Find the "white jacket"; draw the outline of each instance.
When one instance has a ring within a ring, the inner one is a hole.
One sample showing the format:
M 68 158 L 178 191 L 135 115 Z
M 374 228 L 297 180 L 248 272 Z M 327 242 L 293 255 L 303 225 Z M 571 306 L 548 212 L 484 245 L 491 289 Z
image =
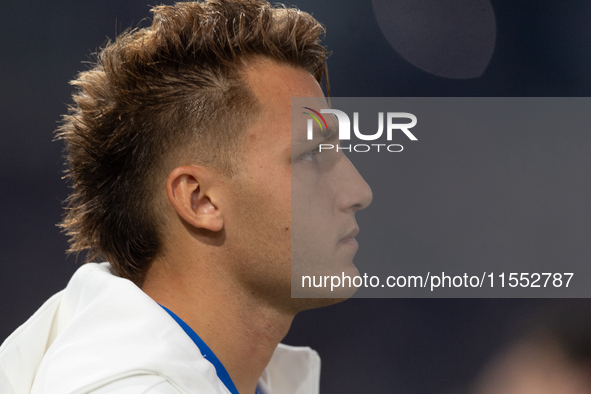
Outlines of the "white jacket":
M 168 313 L 130 281 L 117 276 L 108 263 L 89 263 L 79 268 L 65 289 L 52 297 L 26 322 L 7 338 L 0 348 L 0 394 L 113 394 L 117 393 L 126 394 L 229 394 L 230 392 L 217 377 L 215 369 L 201 354 L 196 345 Z M 320 360 L 316 352 L 306 347 L 292 347 L 280 344 L 259 381 L 260 392 L 268 394 L 314 394 L 319 392 Z

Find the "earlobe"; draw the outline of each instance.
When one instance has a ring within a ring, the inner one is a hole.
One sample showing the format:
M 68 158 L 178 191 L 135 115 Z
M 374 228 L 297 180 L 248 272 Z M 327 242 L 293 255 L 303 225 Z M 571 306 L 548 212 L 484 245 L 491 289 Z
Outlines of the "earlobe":
M 168 200 L 182 219 L 194 227 L 204 229 L 215 232 L 222 230 L 223 226 L 223 221 L 220 208 L 217 205 L 214 196 L 209 172 L 206 168 L 191 166 L 182 166 L 174 169 L 167 178 L 166 187 Z

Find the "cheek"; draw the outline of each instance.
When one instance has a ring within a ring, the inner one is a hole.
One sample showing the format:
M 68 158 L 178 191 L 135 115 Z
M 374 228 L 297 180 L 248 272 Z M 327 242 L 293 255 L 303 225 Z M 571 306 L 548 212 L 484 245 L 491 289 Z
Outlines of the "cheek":
M 289 193 L 282 195 L 275 193 L 269 193 L 269 189 L 262 188 L 250 189 L 243 189 L 237 197 L 232 226 L 228 230 L 227 243 L 230 259 L 236 263 L 234 269 L 242 282 L 247 286 L 258 291 L 271 292 L 285 291 L 285 287 L 290 283 L 291 237 L 291 230 L 289 204 Z
M 253 242 L 267 245 L 271 248 L 277 248 L 279 243 L 289 242 L 291 231 L 291 209 L 290 172 L 282 174 L 276 170 L 268 172 L 266 176 L 254 177 L 243 183 L 234 197 L 236 206 L 235 215 L 236 219 L 240 221 L 239 225 L 242 233 L 240 238 Z
M 301 224 L 309 226 L 313 223 L 317 226 L 326 226 L 334 222 L 334 196 L 331 190 L 329 181 L 316 174 L 294 174 L 291 184 L 291 204 L 292 222 L 295 227 Z
M 292 186 L 291 222 L 292 226 L 292 255 L 295 262 L 315 260 L 312 256 L 324 261 L 333 253 L 336 242 L 336 224 L 330 190 L 321 183 L 310 184 L 294 179 Z
M 291 188 L 291 172 L 274 170 L 269 172 L 267 176 L 263 177 L 260 182 L 260 187 L 256 194 L 259 201 L 260 209 L 264 210 L 264 214 L 271 222 L 276 224 L 281 223 L 289 229 L 291 217 L 291 205 L 292 201 Z

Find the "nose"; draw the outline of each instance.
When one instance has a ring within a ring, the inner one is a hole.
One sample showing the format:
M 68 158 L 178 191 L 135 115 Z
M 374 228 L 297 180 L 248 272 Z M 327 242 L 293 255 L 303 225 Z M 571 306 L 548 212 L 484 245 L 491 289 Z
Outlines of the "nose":
M 338 208 L 342 210 L 350 210 L 353 212 L 363 209 L 370 205 L 373 198 L 373 194 L 371 189 L 348 158 L 343 154 L 340 167 L 337 183 L 339 190 L 338 192 L 337 203 Z

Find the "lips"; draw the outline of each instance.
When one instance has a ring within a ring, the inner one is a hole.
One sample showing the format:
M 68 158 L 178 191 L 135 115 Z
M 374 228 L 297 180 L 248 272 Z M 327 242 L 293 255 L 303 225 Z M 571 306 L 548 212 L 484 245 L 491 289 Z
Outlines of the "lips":
M 355 247 L 359 247 L 358 246 L 357 240 L 355 238 L 355 236 L 359 233 L 359 229 L 360 228 L 356 227 L 338 242 L 340 243 Z

